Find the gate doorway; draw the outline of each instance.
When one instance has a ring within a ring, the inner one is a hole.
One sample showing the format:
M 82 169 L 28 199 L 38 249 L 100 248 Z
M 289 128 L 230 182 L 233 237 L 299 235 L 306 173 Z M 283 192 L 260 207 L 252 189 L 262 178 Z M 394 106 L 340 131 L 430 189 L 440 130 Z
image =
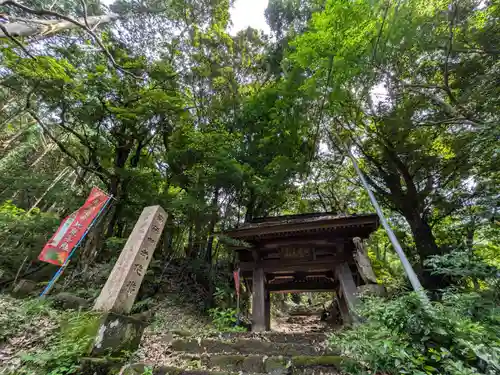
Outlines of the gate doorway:
M 238 263 L 243 281 L 252 294 L 252 331 L 270 331 L 270 293 L 324 292 L 334 292 L 337 296 L 339 308 L 343 323 L 349 323 L 357 319 L 353 311 L 358 301 L 357 287 L 368 284 L 376 284 L 376 279 L 369 260 L 363 245 L 363 240 L 369 237 L 380 225 L 376 214 L 352 215 L 336 215 L 332 213 L 315 213 L 311 214 L 292 215 L 254 219 L 238 228 L 225 232 L 227 236 L 245 244 L 231 247 L 237 254 Z

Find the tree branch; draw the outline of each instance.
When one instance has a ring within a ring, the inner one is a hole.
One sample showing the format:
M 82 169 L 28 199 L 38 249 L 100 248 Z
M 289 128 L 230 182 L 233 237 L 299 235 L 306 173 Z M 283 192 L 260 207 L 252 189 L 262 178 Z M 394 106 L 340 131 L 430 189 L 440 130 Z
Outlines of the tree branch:
M 451 54 L 454 35 L 453 29 L 454 25 L 454 21 L 457 14 L 457 7 L 453 1 L 450 6 L 452 7 L 450 16 L 449 29 L 449 33 L 448 44 L 446 48 L 446 54 L 444 66 L 444 71 L 443 75 L 444 83 L 444 88 L 450 100 L 453 104 L 458 105 L 458 101 L 453 94 L 449 86 L 449 59 Z
M 24 46 L 24 45 L 9 33 L 9 32 L 5 26 L 0 23 L 0 30 L 2 30 L 5 35 L 6 36 L 14 43 L 27 55 L 31 58 L 36 60 L 36 57 L 31 54 Z
M 100 172 L 95 169 L 91 168 L 86 164 L 82 162 L 79 158 L 68 150 L 63 143 L 58 140 L 50 131 L 48 128 L 35 112 L 31 110 L 27 111 L 32 117 L 40 126 L 44 132 L 58 147 L 62 152 L 72 159 L 82 168 L 88 171 L 97 175 L 104 183 L 108 183 L 107 177 L 104 173 Z
M 66 21 L 77 26 L 82 29 L 86 31 L 94 40 L 97 43 L 112 65 L 114 67 L 125 74 L 129 75 L 135 78 L 139 78 L 132 73 L 126 70 L 117 63 L 107 48 L 106 48 L 101 40 L 91 28 L 73 18 L 51 10 L 42 9 L 38 10 L 30 8 L 26 6 L 11 0 L 7 0 L 0 3 L 0 5 L 10 6 L 18 8 L 28 13 L 40 16 L 50 16 L 58 18 Z M 85 21 L 87 20 L 85 17 Z
M 372 57 L 372 62 L 375 60 L 376 56 L 377 50 L 385 24 L 390 6 L 391 1 L 387 1 L 386 4 L 382 21 L 377 37 L 375 45 L 373 50 Z
M 90 29 L 90 28 L 87 17 L 87 9 L 86 2 L 85 0 L 81 0 L 81 2 L 83 10 L 83 16 L 86 27 Z

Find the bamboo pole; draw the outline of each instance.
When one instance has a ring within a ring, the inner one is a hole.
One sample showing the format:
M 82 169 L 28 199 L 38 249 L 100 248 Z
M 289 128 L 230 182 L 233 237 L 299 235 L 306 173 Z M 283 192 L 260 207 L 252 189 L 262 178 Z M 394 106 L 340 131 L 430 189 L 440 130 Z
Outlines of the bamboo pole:
M 33 209 L 37 207 L 37 206 L 43 199 L 54 186 L 63 178 L 68 171 L 69 171 L 70 167 L 65 167 L 54 180 L 51 185 L 47 188 L 41 196 L 27 212 L 28 215 Z

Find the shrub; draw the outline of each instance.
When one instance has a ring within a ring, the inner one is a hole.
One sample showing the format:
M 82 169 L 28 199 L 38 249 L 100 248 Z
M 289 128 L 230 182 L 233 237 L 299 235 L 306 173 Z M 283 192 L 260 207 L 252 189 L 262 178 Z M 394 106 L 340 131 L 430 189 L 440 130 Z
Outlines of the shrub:
M 235 309 L 227 308 L 226 309 L 220 308 L 214 308 L 209 310 L 209 313 L 212 319 L 214 324 L 219 331 L 226 332 L 241 332 L 246 330 L 245 328 L 237 325 L 237 314 Z
M 61 323 L 61 330 L 55 338 L 53 344 L 50 348 L 44 348 L 21 356 L 26 370 L 30 373 L 36 373 L 35 368 L 40 374 L 57 375 L 67 375 L 74 374 L 79 367 L 79 359 L 88 353 L 90 346 L 95 338 L 96 326 L 99 321 L 98 315 L 84 311 L 83 313 L 69 313 Z
M 26 256 L 30 262 L 38 256 L 47 240 L 57 227 L 59 223 L 59 219 L 56 214 L 41 213 L 38 209 L 29 214 L 8 201 L 0 205 L 0 247 L 0 279 L 8 279 L 13 278 Z
M 65 375 L 74 374 L 79 366 L 79 359 L 87 354 L 94 339 L 99 321 L 99 316 L 89 312 L 59 311 L 52 308 L 49 301 L 37 299 L 17 300 L 7 296 L 0 295 L 0 345 L 7 348 L 7 352 L 17 353 L 14 357 L 0 364 L 0 373 L 22 375 L 26 374 L 35 375 Z
M 472 316 L 464 314 L 463 307 L 438 302 L 423 304 L 415 294 L 408 294 L 388 301 L 378 298 L 367 298 L 359 310 L 360 315 L 366 318 L 367 322 L 330 337 L 330 344 L 341 349 L 344 356 L 354 361 L 345 362 L 346 369 L 353 373 L 420 374 L 493 374 L 500 370 L 500 346 L 497 335 L 498 327 L 493 320 L 474 320 Z M 461 295 L 455 295 L 455 299 L 462 299 Z M 449 294 L 448 301 L 452 298 Z

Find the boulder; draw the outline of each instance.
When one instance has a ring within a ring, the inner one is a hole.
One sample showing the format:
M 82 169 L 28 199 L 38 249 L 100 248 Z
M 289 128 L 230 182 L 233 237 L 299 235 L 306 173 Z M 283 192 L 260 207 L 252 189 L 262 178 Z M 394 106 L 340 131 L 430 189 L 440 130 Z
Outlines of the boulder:
M 30 295 L 34 293 L 37 288 L 37 283 L 31 280 L 24 279 L 20 279 L 15 285 L 12 290 L 12 295 L 16 297 L 25 297 Z
M 52 297 L 55 307 L 66 309 L 80 310 L 81 309 L 89 309 L 93 303 L 91 301 L 81 297 L 75 296 L 69 293 L 62 292 Z
M 103 315 L 95 331 L 96 335 L 95 341 L 89 356 L 96 357 L 122 355 L 124 351 L 132 353 L 139 347 L 140 341 L 146 325 L 144 321 L 137 320 L 129 316 L 125 316 L 109 312 Z

